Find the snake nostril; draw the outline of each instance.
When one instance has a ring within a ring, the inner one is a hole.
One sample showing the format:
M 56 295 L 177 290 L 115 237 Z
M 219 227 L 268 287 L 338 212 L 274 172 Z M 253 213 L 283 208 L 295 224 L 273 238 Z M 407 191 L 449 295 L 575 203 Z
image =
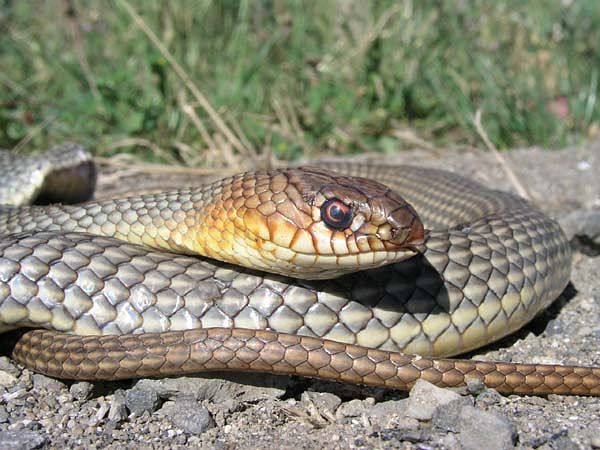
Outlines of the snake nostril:
M 399 228 L 391 230 L 391 236 L 389 240 L 394 243 L 400 245 L 404 245 L 406 242 L 409 235 L 411 231 L 411 229 L 407 227 L 402 227 L 404 228 Z

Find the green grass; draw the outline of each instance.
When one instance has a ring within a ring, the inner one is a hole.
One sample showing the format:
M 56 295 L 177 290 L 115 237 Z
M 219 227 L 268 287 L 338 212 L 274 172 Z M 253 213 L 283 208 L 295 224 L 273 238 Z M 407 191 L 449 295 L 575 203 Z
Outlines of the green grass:
M 501 148 L 529 145 L 560 147 L 598 131 L 600 120 L 598 101 L 600 60 L 600 3 L 596 0 L 555 1 L 405 0 L 238 1 L 184 0 L 164 2 L 128 0 L 234 132 L 260 153 L 267 149 L 283 160 L 320 152 L 345 154 L 368 150 L 387 152 L 413 146 L 417 137 L 438 146 L 482 146 L 472 121 L 476 110 L 483 110 L 483 125 L 493 142 Z M 67 140 L 81 141 L 105 156 L 125 151 L 152 161 L 177 161 L 194 165 L 217 163 L 227 140 L 198 104 L 162 55 L 132 19 L 120 1 L 74 1 L 75 15 L 66 14 L 66 0 L 26 1 L 0 0 L 0 147 L 38 148 Z M 185 112 L 184 105 L 192 106 L 214 140 L 215 149 Z M 561 118 L 548 110 L 558 103 L 567 108 Z

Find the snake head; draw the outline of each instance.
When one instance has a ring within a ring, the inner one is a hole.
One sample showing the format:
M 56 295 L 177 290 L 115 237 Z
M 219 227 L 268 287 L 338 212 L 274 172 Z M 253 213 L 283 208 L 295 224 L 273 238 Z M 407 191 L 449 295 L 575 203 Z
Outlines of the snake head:
M 380 183 L 363 178 L 344 176 L 312 167 L 302 167 L 245 173 L 221 181 L 214 198 L 201 219 L 205 233 L 199 233 L 200 252 L 211 257 L 255 269 L 305 279 L 326 279 L 399 261 L 414 255 L 424 240 L 424 228 L 415 210 L 396 193 Z M 218 243 L 202 243 L 203 236 L 218 235 Z M 215 228 L 222 230 L 215 234 Z

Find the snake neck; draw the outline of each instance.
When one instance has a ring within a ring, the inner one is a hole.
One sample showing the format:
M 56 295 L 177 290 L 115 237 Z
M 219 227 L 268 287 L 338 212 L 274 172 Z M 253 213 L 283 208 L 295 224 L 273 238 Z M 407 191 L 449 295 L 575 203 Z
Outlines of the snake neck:
M 110 237 L 156 249 L 166 250 L 186 254 L 194 254 L 202 250 L 195 238 L 199 223 L 203 218 L 194 212 L 203 209 L 208 197 L 206 193 L 211 187 L 182 189 L 176 191 L 89 203 L 81 205 L 28 206 L 22 207 L 0 206 L 0 234 L 5 235 L 45 230 L 49 231 L 82 232 Z

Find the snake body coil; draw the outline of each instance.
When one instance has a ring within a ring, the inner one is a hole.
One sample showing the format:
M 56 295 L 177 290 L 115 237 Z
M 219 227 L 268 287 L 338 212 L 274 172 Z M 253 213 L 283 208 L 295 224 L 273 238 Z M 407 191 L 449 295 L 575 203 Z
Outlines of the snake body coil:
M 320 169 L 291 169 L 242 175 L 196 189 L 75 206 L 2 208 L 0 223 L 4 236 L 0 242 L 0 326 L 5 330 L 22 327 L 43 328 L 23 334 L 12 356 L 35 370 L 61 378 L 106 379 L 170 375 L 207 370 L 250 370 L 292 374 L 407 389 L 420 377 L 444 386 L 458 386 L 475 377 L 503 392 L 600 395 L 600 369 L 593 368 L 432 359 L 457 354 L 491 343 L 523 326 L 558 296 L 570 278 L 570 247 L 558 224 L 519 197 L 489 189 L 448 172 L 405 166 L 394 167 L 343 163 L 320 163 Z M 217 256 L 225 248 L 224 262 L 158 251 L 166 249 Z M 233 266 L 231 262 L 264 270 L 282 262 L 274 271 L 294 274 L 294 278 Z M 346 228 L 331 227 L 323 211 L 338 201 L 329 219 L 342 219 Z M 348 177 L 362 176 L 388 185 L 393 191 L 377 183 Z M 425 237 L 419 217 L 430 231 Z M 399 192 L 415 209 L 394 193 Z M 424 356 L 407 356 L 400 351 Z

